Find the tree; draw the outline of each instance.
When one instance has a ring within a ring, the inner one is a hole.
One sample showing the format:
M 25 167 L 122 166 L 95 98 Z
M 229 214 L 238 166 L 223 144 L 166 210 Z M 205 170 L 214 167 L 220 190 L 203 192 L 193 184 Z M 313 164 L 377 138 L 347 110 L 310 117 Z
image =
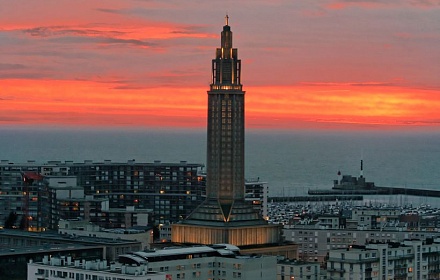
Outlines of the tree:
M 10 212 L 9 216 L 5 219 L 4 227 L 8 229 L 10 229 L 14 228 L 16 222 L 18 217 L 16 213 L 14 212 Z

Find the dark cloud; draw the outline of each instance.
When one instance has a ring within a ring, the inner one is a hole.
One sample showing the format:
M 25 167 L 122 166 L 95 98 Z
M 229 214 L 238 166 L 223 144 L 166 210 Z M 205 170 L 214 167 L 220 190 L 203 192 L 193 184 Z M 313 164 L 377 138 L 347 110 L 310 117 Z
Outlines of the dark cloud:
M 134 39 L 128 39 L 110 38 L 105 38 L 99 41 L 103 42 L 101 43 L 110 44 L 125 44 L 143 47 L 150 47 L 154 46 L 154 44 L 140 40 Z
M 37 79 L 46 78 L 49 76 L 40 72 L 22 72 L 18 73 L 4 72 L 5 73 L 0 73 L 0 79 Z
M 34 28 L 28 29 L 23 30 L 23 32 L 29 35 L 36 37 L 47 37 L 51 35 L 52 34 L 51 29 L 50 29 L 46 27 L 38 27 Z
M 26 120 L 26 118 L 13 117 L 0 115 L 0 123 L 10 122 L 13 123 L 24 123 Z
M 0 71 L 4 71 L 7 70 L 5 71 L 14 70 L 18 70 L 26 68 L 23 64 L 12 64 L 4 63 L 0 63 Z
M 117 86 L 112 88 L 112 89 L 123 90 L 140 90 L 147 89 L 147 87 L 138 86 L 122 85 L 121 86 Z
M 410 3 L 415 6 L 428 7 L 440 6 L 440 0 L 410 0 Z
M 396 84 L 388 82 L 362 82 L 336 83 L 316 82 L 303 82 L 299 83 L 302 85 L 315 86 L 348 86 L 365 87 L 384 86 L 396 86 Z
M 181 28 L 183 29 L 173 31 L 170 33 L 179 34 L 194 34 L 201 33 L 205 32 L 206 28 L 205 26 L 199 26 L 191 25 L 193 26 L 188 26 Z
M 348 85 L 353 86 L 365 87 L 376 86 L 394 86 L 396 85 L 392 83 L 380 82 L 369 82 L 371 83 L 365 82 L 367 83 L 351 83 Z
M 112 45 L 122 44 L 140 47 L 151 47 L 156 44 L 137 39 L 126 39 L 118 38 L 126 34 L 125 32 L 115 31 L 102 31 L 94 29 L 82 29 L 68 28 L 61 26 L 52 26 L 50 27 L 39 27 L 23 30 L 23 32 L 31 36 L 45 38 L 52 37 L 50 40 L 54 42 L 67 43 L 94 43 Z
M 90 59 L 90 55 L 98 56 L 100 54 L 85 52 L 84 50 L 80 52 L 66 52 L 50 49 L 52 50 L 40 50 L 28 51 L 25 53 L 21 53 L 18 55 L 27 56 L 33 56 L 54 57 L 58 57 L 72 59 Z
M 37 27 L 23 30 L 24 33 L 30 35 L 34 37 L 42 37 L 63 36 L 67 36 L 71 35 L 76 36 L 82 36 L 103 37 L 108 37 L 121 36 L 127 34 L 119 31 L 103 31 L 92 29 L 76 29 L 68 28 L 64 26 L 50 26 L 48 27 Z
M 105 8 L 99 8 L 95 9 L 95 10 L 106 13 L 117 14 L 122 15 L 126 14 L 126 12 L 122 10 L 111 9 Z
M 410 5 L 420 7 L 431 7 L 440 6 L 440 0 L 406 0 L 400 1 L 378 0 L 338 0 L 334 2 L 336 3 L 334 4 L 357 4 L 361 5 L 362 4 L 372 4 L 384 6 L 384 5 L 389 6 L 395 6 Z
M 438 120 L 434 119 L 432 120 L 425 121 L 421 120 L 405 120 L 401 122 L 402 124 L 409 125 L 420 125 L 424 126 L 429 125 L 427 126 L 439 125 L 440 123 L 440 119 Z

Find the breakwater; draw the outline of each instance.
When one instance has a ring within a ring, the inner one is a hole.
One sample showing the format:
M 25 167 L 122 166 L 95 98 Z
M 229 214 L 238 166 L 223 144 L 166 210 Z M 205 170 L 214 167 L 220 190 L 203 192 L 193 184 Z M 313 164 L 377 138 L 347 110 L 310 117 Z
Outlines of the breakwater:
M 326 195 L 322 196 L 302 196 L 280 197 L 269 197 L 268 200 L 270 202 L 310 202 L 329 201 L 348 201 L 352 200 L 361 201 L 363 200 L 363 196 L 359 195 Z
M 320 190 L 309 190 L 308 194 L 312 196 L 319 196 L 352 195 L 406 195 L 419 196 L 436 197 L 440 197 L 440 190 L 422 189 L 409 188 L 397 187 L 375 187 L 370 189 L 342 189 Z

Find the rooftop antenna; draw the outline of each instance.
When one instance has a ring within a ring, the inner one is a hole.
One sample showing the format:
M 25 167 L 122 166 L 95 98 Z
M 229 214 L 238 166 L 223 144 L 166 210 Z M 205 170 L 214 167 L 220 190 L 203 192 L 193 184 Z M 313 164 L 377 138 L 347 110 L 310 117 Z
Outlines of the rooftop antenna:
M 228 13 L 226 13 L 225 20 L 226 26 L 230 25 L 229 24 L 229 18 Z
M 363 150 L 361 150 L 361 158 L 360 165 L 361 163 L 360 168 L 360 177 L 363 178 Z

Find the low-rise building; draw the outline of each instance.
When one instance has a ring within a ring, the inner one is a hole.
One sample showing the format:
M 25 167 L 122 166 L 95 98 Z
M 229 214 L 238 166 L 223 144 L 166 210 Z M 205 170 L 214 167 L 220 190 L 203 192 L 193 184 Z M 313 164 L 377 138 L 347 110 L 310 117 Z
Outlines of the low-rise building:
M 129 240 L 125 240 L 116 238 L 103 238 L 84 236 L 61 235 L 55 232 L 32 232 L 17 230 L 5 230 L 7 229 L 0 231 L 0 245 L 9 248 L 15 248 L 20 247 L 32 250 L 37 246 L 55 246 L 59 244 L 74 244 L 90 246 L 100 246 L 104 248 L 104 258 L 110 261 L 114 260 L 121 254 L 134 251 L 138 251 L 143 249 L 141 241 Z
M 138 265 L 127 265 L 116 263 L 111 263 L 110 265 L 104 260 L 92 260 L 88 261 L 84 260 L 74 260 L 71 256 L 63 257 L 52 257 L 47 256 L 40 262 L 35 262 L 31 261 L 28 263 L 27 280 L 71 279 L 84 280 L 94 279 L 111 280 L 115 279 L 122 280 L 164 280 L 169 279 L 165 273 L 160 273 L 152 271 L 148 271 L 148 266 L 146 261 Z
M 272 256 L 258 255 L 254 254 L 250 255 L 241 255 L 239 247 L 228 244 L 219 244 L 221 245 L 182 247 L 172 247 L 154 251 L 144 252 L 135 252 L 119 256 L 119 262 L 129 264 L 139 264 L 139 260 L 148 260 L 149 270 L 164 272 L 172 279 L 242 279 L 255 280 L 259 279 L 264 280 L 272 280 L 276 279 L 276 266 L 277 256 Z
M 232 279 L 255 280 L 276 280 L 277 257 L 273 256 L 253 255 L 241 255 L 238 247 L 227 244 L 208 246 L 178 247 L 167 248 L 153 251 L 136 251 L 120 255 L 117 262 L 109 264 L 105 261 L 89 261 L 73 259 L 69 256 L 51 258 L 47 256 L 40 262 L 29 262 L 28 267 L 28 280 L 36 280 L 62 278 L 83 280 L 94 279 L 114 280 L 113 279 L 134 280 L 183 279 L 216 279 L 221 280 Z
M 40 245 L 33 243 L 32 246 L 27 246 L 23 244 L 4 246 L 1 243 L 0 254 L 0 279 L 10 280 L 12 279 L 19 280 L 26 279 L 28 261 L 31 260 L 38 262 L 43 260 L 44 256 L 51 255 L 55 256 L 60 254 L 74 256 L 86 260 L 91 260 L 102 259 L 105 254 L 105 245 L 98 245 L 94 246 L 92 245 L 74 244 L 70 243 L 66 244 L 54 244 L 56 243 Z
M 153 243 L 153 229 L 150 227 L 140 227 L 125 229 L 127 228 L 118 228 L 108 229 L 102 228 L 96 225 L 86 221 L 80 220 L 61 220 L 59 223 L 58 233 L 63 236 L 80 236 L 101 238 L 105 238 L 115 240 L 129 240 L 141 242 L 142 246 L 142 249 L 150 249 L 150 244 Z

